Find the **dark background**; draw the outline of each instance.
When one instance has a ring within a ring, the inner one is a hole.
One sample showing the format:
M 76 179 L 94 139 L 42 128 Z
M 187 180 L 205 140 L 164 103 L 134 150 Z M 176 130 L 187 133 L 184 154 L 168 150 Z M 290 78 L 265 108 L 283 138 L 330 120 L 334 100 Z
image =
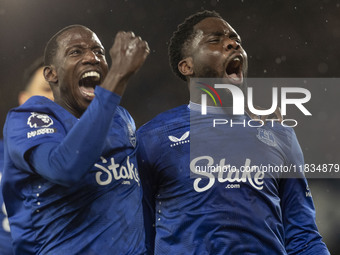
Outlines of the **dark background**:
M 248 53 L 249 67 L 248 77 L 263 78 L 296 78 L 300 77 L 317 78 L 330 78 L 339 77 L 340 57 L 339 45 L 340 39 L 340 0 L 306 1 L 279 0 L 267 1 L 239 0 L 235 1 L 209 0 L 205 1 L 181 0 L 170 1 L 94 0 L 0 0 L 0 82 L 1 86 L 0 103 L 0 125 L 3 126 L 7 111 L 17 105 L 17 95 L 23 86 L 22 76 L 24 69 L 43 53 L 44 45 L 51 36 L 60 29 L 70 24 L 83 24 L 95 31 L 108 51 L 112 45 L 114 37 L 118 30 L 133 31 L 149 42 L 151 52 L 144 66 L 132 79 L 122 101 L 122 105 L 126 107 L 134 118 L 138 127 L 159 113 L 176 106 L 188 103 L 189 95 L 186 84 L 172 74 L 168 63 L 167 50 L 168 42 L 172 33 L 185 17 L 203 9 L 216 10 L 235 28 L 242 38 L 244 47 Z M 339 108 L 340 87 L 334 86 L 330 90 L 325 88 L 312 90 L 312 99 L 309 106 L 313 114 L 313 119 L 300 124 L 295 129 L 305 156 L 306 163 L 340 163 L 339 137 L 338 127 L 340 123 Z M 326 243 L 333 254 L 340 254 L 340 230 L 339 179 L 324 179 L 320 180 L 310 179 L 309 181 L 317 211 L 317 223 Z

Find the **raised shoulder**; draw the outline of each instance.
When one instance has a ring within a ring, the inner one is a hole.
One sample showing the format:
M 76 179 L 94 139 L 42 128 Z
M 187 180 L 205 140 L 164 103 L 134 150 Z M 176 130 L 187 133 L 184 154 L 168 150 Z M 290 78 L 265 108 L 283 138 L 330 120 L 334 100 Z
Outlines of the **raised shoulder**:
M 183 124 L 191 122 L 190 121 L 190 111 L 187 105 L 181 105 L 181 106 L 174 108 L 159 114 L 154 118 L 139 128 L 138 133 L 141 133 L 156 132 L 157 129 L 163 129 L 167 127 L 170 128 L 170 127 L 179 123 Z

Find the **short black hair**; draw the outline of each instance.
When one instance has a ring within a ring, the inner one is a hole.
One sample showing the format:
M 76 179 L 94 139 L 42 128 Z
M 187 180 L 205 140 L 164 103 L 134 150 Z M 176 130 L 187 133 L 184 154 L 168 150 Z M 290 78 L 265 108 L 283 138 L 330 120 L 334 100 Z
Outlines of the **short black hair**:
M 182 75 L 178 69 L 178 64 L 185 56 L 185 47 L 188 43 L 193 38 L 194 34 L 194 26 L 204 19 L 206 18 L 213 17 L 223 19 L 217 12 L 213 11 L 203 10 L 205 11 L 198 12 L 186 18 L 184 22 L 177 26 L 177 30 L 173 34 L 170 40 L 169 46 L 168 48 L 169 62 L 173 72 L 180 78 L 186 82 L 186 76 Z
M 55 34 L 51 37 L 51 39 L 47 42 L 44 53 L 44 64 L 47 66 L 52 64 L 55 56 L 58 49 L 58 44 L 57 39 L 64 33 L 69 30 L 77 27 L 81 27 L 85 29 L 91 30 L 83 25 L 75 24 L 76 25 L 71 25 L 64 28 L 60 30 Z
M 32 80 L 32 79 L 34 75 L 38 69 L 43 67 L 44 65 L 44 58 L 45 57 L 41 56 L 40 57 L 36 59 L 33 63 L 24 70 L 23 78 L 23 82 L 24 86 L 23 89 L 26 90 L 28 89 L 28 86 Z

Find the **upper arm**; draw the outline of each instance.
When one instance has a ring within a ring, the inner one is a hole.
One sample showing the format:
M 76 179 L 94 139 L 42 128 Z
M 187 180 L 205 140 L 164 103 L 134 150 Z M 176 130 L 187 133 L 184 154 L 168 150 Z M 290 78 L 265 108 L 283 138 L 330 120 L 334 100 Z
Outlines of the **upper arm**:
M 315 209 L 307 181 L 303 173 L 296 173 L 292 176 L 288 176 L 280 180 L 279 193 L 281 200 L 282 213 L 285 235 L 285 243 L 287 254 L 329 254 L 325 244 L 320 240 L 322 239 L 318 231 L 315 220 Z M 304 164 L 303 154 L 294 132 L 292 132 L 290 138 L 291 145 L 288 153 L 287 151 L 288 160 L 287 164 L 295 165 L 297 167 Z
M 49 115 L 30 112 L 10 112 L 7 117 L 6 123 L 4 129 L 4 137 L 7 150 L 13 164 L 18 168 L 31 173 L 34 172 L 29 162 L 29 156 L 32 149 L 43 143 L 60 141 L 64 135 L 62 126 L 60 124 L 53 116 Z

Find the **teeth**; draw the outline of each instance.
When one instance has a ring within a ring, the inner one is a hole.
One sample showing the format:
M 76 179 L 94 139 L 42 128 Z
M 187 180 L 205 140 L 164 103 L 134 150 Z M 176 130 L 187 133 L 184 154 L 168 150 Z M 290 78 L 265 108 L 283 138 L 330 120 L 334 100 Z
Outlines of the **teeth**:
M 85 94 L 91 97 L 94 97 L 96 95 L 94 93 L 90 92 L 83 91 L 84 93 Z
M 232 60 L 235 61 L 241 61 L 239 57 L 236 57 Z
M 94 80 L 99 80 L 100 78 L 100 74 L 98 72 L 94 71 L 89 71 L 91 72 L 87 72 L 82 75 L 81 79 L 83 79 L 87 77 L 93 77 L 96 79 Z

